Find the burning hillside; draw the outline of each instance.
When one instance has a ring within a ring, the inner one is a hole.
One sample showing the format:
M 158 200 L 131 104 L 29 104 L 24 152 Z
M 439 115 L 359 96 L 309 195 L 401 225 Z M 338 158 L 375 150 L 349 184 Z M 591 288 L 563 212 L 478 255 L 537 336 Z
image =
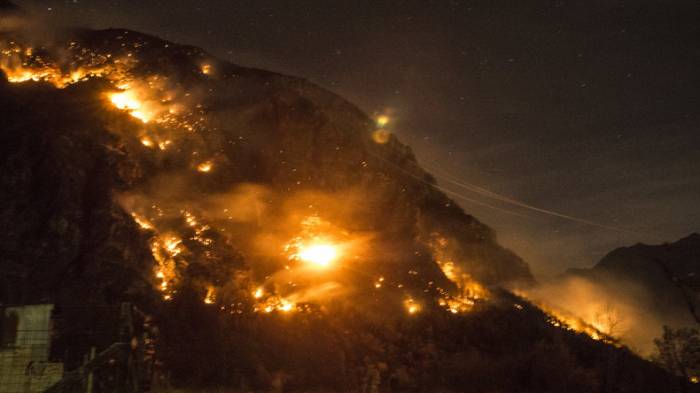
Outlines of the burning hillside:
M 292 389 L 325 388 L 341 391 L 357 388 L 375 366 L 396 389 L 459 388 L 461 383 L 490 391 L 519 384 L 537 389 L 579 385 L 584 392 L 597 387 L 609 364 L 599 367 L 611 350 L 621 357 L 614 366 L 633 376 L 611 382 L 647 388 L 670 382 L 670 377 L 626 352 L 576 333 L 579 329 L 598 339 L 605 337 L 574 324 L 559 330 L 560 321 L 501 289 L 501 285 L 526 285 L 534 281 L 525 262 L 498 244 L 494 233 L 433 187 L 434 180 L 418 166 L 410 150 L 385 130 L 389 117 L 370 118 L 340 98 L 305 81 L 222 62 L 199 50 L 126 30 L 72 31 L 62 43 L 36 45 L 19 31 L 0 35 L 0 94 L 3 161 L 2 267 L 17 272 L 18 280 L 7 281 L 0 301 L 105 304 L 131 300 L 155 315 L 163 332 L 161 354 L 166 374 L 182 385 L 226 384 L 264 389 L 283 379 Z M 562 379 L 545 374 L 546 364 L 529 373 L 530 361 L 560 362 Z M 516 382 L 487 377 L 511 368 Z
M 525 264 L 498 248 L 488 230 L 437 195 L 410 196 L 408 186 L 422 194 L 430 193 L 430 186 L 414 180 L 391 185 L 383 192 L 373 192 L 371 183 L 388 174 L 372 155 L 393 155 L 413 166 L 409 173 L 425 177 L 401 145 L 372 146 L 372 120 L 358 116 L 365 132 L 333 129 L 338 126 L 319 108 L 312 108 L 303 94 L 327 94 L 307 89 L 297 100 L 290 91 L 271 97 L 298 111 L 306 109 L 317 124 L 334 132 L 333 139 L 317 144 L 313 151 L 292 151 L 302 138 L 320 139 L 326 136 L 290 132 L 284 123 L 263 131 L 274 140 L 257 153 L 255 149 L 263 130 L 243 130 L 226 125 L 220 112 L 245 103 L 225 104 L 220 90 L 227 85 L 244 88 L 230 65 L 220 64 L 199 50 L 173 46 L 172 52 L 185 61 L 167 74 L 157 64 L 163 51 L 170 51 L 170 43 L 158 43 L 129 31 L 111 31 L 92 35 L 82 33 L 62 47 L 33 47 L 22 43 L 21 38 L 7 38 L 3 44 L 0 66 L 10 83 L 45 82 L 59 89 L 95 79 L 107 82 L 103 95 L 105 104 L 138 120 L 127 132 L 119 129 L 123 152 L 134 157 L 138 168 L 150 167 L 151 173 L 144 173 L 125 194 L 122 206 L 151 238 L 150 247 L 156 264 L 153 280 L 167 301 L 172 298 L 190 262 L 217 259 L 223 247 L 245 253 L 252 272 L 250 288 L 275 287 L 270 293 L 279 308 L 289 311 L 297 307 L 277 292 L 296 298 L 295 292 L 303 292 L 305 301 L 320 301 L 329 297 L 325 290 L 314 300 L 315 286 L 338 288 L 341 280 L 345 292 L 373 286 L 380 278 L 404 299 L 399 303 L 427 294 L 436 296 L 439 304 L 454 312 L 466 310 L 486 290 L 470 291 L 467 287 L 481 287 L 453 260 L 443 261 L 448 245 L 447 235 L 457 238 L 438 222 L 400 221 L 406 234 L 417 233 L 419 240 L 408 239 L 417 263 L 397 276 L 395 272 L 382 273 L 382 264 L 370 249 L 389 251 L 382 258 L 390 258 L 396 242 L 386 239 L 396 228 L 380 222 L 387 193 L 403 193 L 408 208 L 432 218 L 420 208 L 420 203 L 443 203 L 442 210 L 458 213 L 450 220 L 474 226 L 478 234 L 473 248 L 491 248 L 504 255 L 501 271 L 491 268 L 487 259 L 478 262 L 485 274 L 477 278 L 489 284 L 531 279 Z M 227 283 L 225 278 L 204 279 L 203 287 L 210 304 Z M 335 171 L 345 178 L 351 166 L 359 169 L 360 175 L 343 184 L 323 184 L 340 175 L 331 173 L 328 180 L 318 172 Z M 249 107 L 242 116 L 259 117 L 262 122 L 285 120 Z M 283 82 L 283 77 L 260 74 L 269 84 Z M 335 275 L 322 271 L 338 258 Z M 439 255 L 437 268 L 421 266 Z M 326 168 L 316 171 L 308 165 L 307 158 Z M 242 148 L 246 150 L 250 163 L 237 154 Z M 382 128 L 389 119 L 379 117 L 376 126 Z M 175 189 L 160 186 L 158 182 L 169 182 Z M 246 178 L 251 172 L 266 179 Z M 254 309 L 270 310 L 269 306 L 257 305 Z

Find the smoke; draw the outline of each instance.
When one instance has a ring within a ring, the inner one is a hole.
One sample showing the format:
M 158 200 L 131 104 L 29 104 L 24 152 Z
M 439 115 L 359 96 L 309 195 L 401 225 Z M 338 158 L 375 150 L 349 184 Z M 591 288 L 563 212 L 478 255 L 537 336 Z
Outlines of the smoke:
M 16 30 L 20 28 L 26 24 L 25 18 L 26 16 L 22 9 L 8 1 L 0 0 L 0 33 Z
M 545 282 L 525 293 L 526 297 L 546 309 L 574 316 L 591 325 L 603 333 L 618 339 L 626 346 L 643 356 L 649 356 L 654 350 L 653 339 L 660 336 L 665 319 L 649 311 L 654 301 L 653 295 L 639 285 L 610 277 L 595 280 L 584 277 L 569 275 Z
M 0 5 L 0 34 L 11 34 L 19 38 L 24 42 L 37 46 L 41 45 L 52 46 L 66 37 L 66 28 L 56 23 L 56 21 L 48 17 L 45 12 L 40 12 L 32 7 L 18 7 L 11 3 L 6 6 Z
M 26 23 L 25 18 L 19 16 L 13 15 L 4 15 L 0 12 L 0 33 L 6 33 L 11 31 L 15 31 L 22 28 Z
M 240 255 L 244 263 L 218 276 L 203 277 L 203 286 L 228 287 L 216 292 L 222 297 L 231 298 L 231 291 L 243 290 L 252 293 L 259 289 L 266 295 L 273 295 L 290 304 L 311 303 L 322 305 L 338 300 L 348 299 L 358 288 L 370 286 L 372 276 L 367 250 L 373 234 L 349 227 L 356 212 L 347 206 L 358 206 L 355 202 L 362 198 L 358 192 L 329 193 L 305 191 L 287 194 L 262 184 L 234 183 L 228 191 L 209 193 L 202 191 L 200 182 L 202 173 L 156 175 L 138 190 L 116 196 L 123 209 L 131 214 L 142 228 L 153 235 L 152 243 L 167 246 L 154 248 L 154 257 L 158 263 L 157 274 L 172 282 L 161 285 L 168 290 L 184 280 L 190 280 L 189 273 L 194 263 L 210 270 L 219 272 L 226 263 L 227 256 Z M 325 269 L 299 262 L 295 257 L 296 249 L 314 242 L 325 242 L 332 245 L 341 257 L 338 263 Z M 228 285 L 236 274 L 246 274 L 244 287 Z M 169 256 L 167 248 L 168 242 L 175 245 Z

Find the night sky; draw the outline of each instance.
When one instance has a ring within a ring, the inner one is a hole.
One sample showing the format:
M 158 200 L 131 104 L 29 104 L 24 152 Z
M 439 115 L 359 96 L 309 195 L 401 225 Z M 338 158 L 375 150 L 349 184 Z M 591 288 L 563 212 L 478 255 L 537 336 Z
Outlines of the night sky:
M 603 0 L 574 1 L 510 0 L 460 1 L 249 1 L 215 0 L 199 1 L 19 0 L 15 3 L 34 8 L 51 23 L 101 28 L 122 26 L 199 47 L 234 63 L 304 77 L 345 97 L 370 114 L 392 112 L 391 131 L 413 147 L 420 162 L 439 179 L 441 185 L 468 198 L 458 200 L 466 210 L 497 230 L 501 242 L 525 258 L 540 277 L 562 272 L 568 267 L 591 266 L 611 249 L 640 242 L 655 243 L 675 240 L 700 229 L 700 1 Z M 485 196 L 474 185 L 515 200 L 518 204 Z M 525 204 L 580 219 L 563 218 L 517 205 Z

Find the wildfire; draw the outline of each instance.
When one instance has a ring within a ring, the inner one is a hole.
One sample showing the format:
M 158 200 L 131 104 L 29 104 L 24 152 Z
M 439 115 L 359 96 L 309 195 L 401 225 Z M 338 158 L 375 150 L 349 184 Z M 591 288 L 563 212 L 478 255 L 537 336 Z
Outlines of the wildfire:
M 285 313 L 289 313 L 295 311 L 297 308 L 297 304 L 289 299 L 284 298 L 277 296 L 271 296 L 258 304 L 253 310 L 257 312 L 261 311 L 265 313 L 270 313 L 274 311 L 277 311 Z
M 116 108 L 127 111 L 132 116 L 140 120 L 145 123 L 147 123 L 152 119 L 152 114 L 145 110 L 142 102 L 133 90 L 127 90 L 109 94 L 109 98 Z
M 263 288 L 261 287 L 259 288 L 257 288 L 253 294 L 253 297 L 256 299 L 261 299 L 264 294 Z
M 421 311 L 421 307 L 420 304 L 416 303 L 414 299 L 412 298 L 407 298 L 404 302 L 404 306 L 407 312 L 412 315 L 415 314 L 419 313 Z
M 290 260 L 301 261 L 307 266 L 319 269 L 325 269 L 329 267 L 342 256 L 342 250 L 346 247 L 339 244 L 328 232 L 328 225 L 317 216 L 310 216 L 301 221 L 302 233 L 283 247 L 288 254 Z
M 186 90 L 188 86 L 177 83 L 164 76 L 134 72 L 139 60 L 134 53 L 111 54 L 88 48 L 81 47 L 79 43 L 72 42 L 64 48 L 42 48 L 39 52 L 20 44 L 0 40 L 0 69 L 11 83 L 35 81 L 48 83 L 59 89 L 93 78 L 102 78 L 113 87 L 102 93 L 105 105 L 125 112 L 149 126 L 149 131 L 140 130 L 133 140 L 147 148 L 164 150 L 174 143 L 159 131 L 167 130 L 170 137 L 183 134 L 176 132 L 184 130 L 194 132 L 204 129 L 206 120 L 202 104 L 196 104 L 194 95 Z M 166 215 L 154 203 L 153 208 L 156 214 L 132 213 L 132 219 L 141 229 L 151 231 L 150 247 L 155 263 L 153 270 L 153 284 L 161 293 L 164 300 L 171 300 L 176 292 L 180 271 L 187 263 L 183 256 L 187 251 L 183 242 L 184 236 L 204 246 L 210 246 L 214 241 L 206 235 L 213 229 L 202 223 L 191 212 L 181 211 L 189 231 L 183 233 L 161 232 L 159 219 Z M 253 295 L 269 311 L 291 312 L 297 309 L 297 303 L 288 297 L 268 296 L 261 286 Z M 299 251 L 300 260 L 329 265 L 336 257 L 337 252 L 334 247 L 330 256 L 327 248 L 322 245 Z M 209 160 L 196 165 L 198 172 L 206 173 L 214 170 L 214 160 Z M 208 304 L 214 304 L 217 296 L 215 287 L 209 286 L 203 301 Z M 200 64 L 201 74 L 209 75 L 215 70 L 211 64 Z M 168 223 L 169 231 L 176 231 Z
M 157 264 L 155 271 L 156 278 L 159 283 L 158 287 L 163 294 L 164 300 L 171 300 L 173 291 L 171 284 L 175 282 L 176 276 L 176 257 L 183 251 L 182 240 L 175 236 L 170 235 L 168 236 L 154 236 L 151 241 L 151 252 Z
M 280 304 L 278 308 L 279 310 L 284 312 L 288 312 L 292 310 L 294 306 L 294 304 L 284 299 L 280 299 Z
M 13 41 L 0 41 L 0 68 L 11 83 L 19 83 L 32 81 L 49 83 L 57 88 L 62 88 L 94 78 L 103 78 L 112 84 L 118 91 L 106 92 L 107 102 L 118 109 L 123 110 L 144 123 L 155 122 L 191 131 L 201 129 L 204 121 L 200 105 L 195 105 L 196 110 L 186 108 L 186 104 L 191 104 L 190 94 L 168 82 L 168 78 L 157 75 L 136 78 L 133 71 L 139 61 L 133 53 L 123 53 L 116 55 L 82 47 L 79 43 L 71 42 L 64 48 L 44 48 L 36 52 L 32 48 Z M 172 141 L 157 142 L 158 149 L 164 150 Z M 141 140 L 145 147 L 156 146 L 155 141 L 149 137 L 150 141 Z M 208 73 L 211 69 L 209 65 L 204 65 L 201 70 Z
M 336 260 L 340 258 L 340 247 L 331 241 L 316 237 L 308 241 L 304 241 L 299 236 L 285 246 L 285 250 L 290 254 L 288 259 L 303 262 L 306 266 L 318 269 L 328 269 Z
M 375 281 L 374 286 L 377 289 L 381 288 L 385 280 L 383 276 L 381 276 Z
M 146 230 L 150 230 L 154 229 L 153 225 L 146 219 L 140 216 L 135 213 L 131 213 L 132 217 L 137 224 L 143 229 Z
M 143 146 L 149 147 L 149 148 L 154 146 L 154 142 L 149 138 L 147 137 L 142 137 L 140 140 Z
M 316 245 L 305 246 L 301 246 L 298 255 L 299 259 L 318 268 L 326 268 L 338 257 L 338 251 L 336 247 L 330 244 L 314 244 Z
M 574 331 L 585 334 L 595 340 L 603 341 L 610 344 L 619 344 L 618 340 L 611 335 L 612 326 L 607 326 L 601 321 L 596 321 L 590 323 L 581 318 L 561 309 L 557 309 L 549 305 L 529 300 L 547 314 L 547 322 L 553 326 L 568 330 Z M 526 297 L 521 292 L 517 292 L 518 296 Z
M 185 210 L 181 210 L 181 212 L 185 219 L 186 224 L 191 227 L 194 227 L 198 225 L 198 223 L 196 217 L 191 213 Z
M 64 88 L 69 85 L 84 81 L 90 78 L 103 76 L 107 71 L 107 67 L 80 68 L 64 73 L 57 65 L 40 63 L 31 66 L 24 58 L 30 58 L 34 55 L 29 48 L 23 53 L 18 53 L 11 51 L 1 51 L 0 55 L 4 54 L 6 58 L 0 58 L 0 68 L 5 74 L 9 82 L 14 83 L 21 83 L 30 81 L 50 83 L 57 88 Z
M 213 162 L 210 160 L 208 160 L 197 165 L 197 171 L 201 172 L 202 173 L 207 173 L 211 171 L 213 167 Z
M 300 232 L 284 245 L 282 255 L 294 263 L 289 263 L 284 266 L 285 271 L 280 271 L 278 275 L 266 277 L 265 283 L 250 288 L 250 293 L 255 304 L 254 311 L 264 313 L 279 312 L 283 313 L 298 312 L 306 312 L 315 309 L 319 302 L 323 303 L 340 293 L 346 271 L 335 267 L 339 262 L 345 259 L 348 250 L 357 250 L 358 244 L 348 240 L 349 234 L 323 220 L 316 215 L 309 215 L 299 222 Z
M 178 255 L 182 250 L 180 246 L 182 242 L 182 240 L 176 237 L 170 237 L 166 239 L 165 238 L 164 244 L 165 248 L 169 254 L 173 257 Z
M 171 300 L 176 290 L 179 269 L 188 265 L 182 254 L 188 251 L 184 244 L 183 237 L 172 229 L 168 232 L 159 232 L 160 218 L 172 219 L 172 211 L 164 211 L 155 204 L 150 204 L 153 213 L 149 219 L 135 212 L 130 213 L 133 219 L 142 229 L 152 231 L 155 235 L 150 239 L 151 253 L 156 263 L 154 270 L 156 287 L 160 290 L 165 300 Z M 181 208 L 179 212 L 185 225 L 194 232 L 186 231 L 189 240 L 194 240 L 205 246 L 210 245 L 215 241 L 205 236 L 211 227 L 205 224 L 190 211 Z M 212 305 L 216 299 L 216 290 L 215 286 L 208 286 L 204 302 Z
M 104 104 L 122 111 L 148 125 L 148 131 L 144 125 L 133 138 L 134 145 L 139 143 L 154 152 L 165 149 L 174 142 L 159 133 L 165 127 L 175 126 L 182 130 L 192 131 L 201 130 L 205 121 L 203 106 L 195 104 L 183 85 L 159 75 L 143 76 L 140 67 L 138 75 L 133 66 L 139 61 L 129 54 L 130 60 L 109 54 L 91 53 L 83 57 L 78 53 L 85 53 L 85 47 L 74 53 L 70 65 L 60 59 L 53 62 L 39 58 L 30 48 L 0 46 L 0 67 L 11 82 L 42 81 L 61 88 L 95 77 L 101 77 L 113 87 L 103 93 Z M 155 261 L 153 285 L 160 290 L 164 300 L 173 299 L 183 266 L 188 266 L 184 256 L 196 255 L 203 248 L 208 255 L 215 255 L 216 251 L 202 247 L 211 245 L 218 237 L 207 238 L 208 234 L 217 230 L 215 221 L 210 222 L 212 228 L 189 211 L 180 210 L 184 232 L 178 234 L 171 223 L 167 223 L 168 232 L 159 231 L 160 219 L 172 219 L 172 212 L 164 213 L 153 205 L 158 214 L 132 214 L 133 221 L 141 228 L 149 231 L 151 251 Z M 304 274 L 311 273 L 315 285 L 330 277 L 343 279 L 340 269 L 324 274 L 341 262 L 358 259 L 358 251 L 363 249 L 360 236 L 352 236 L 313 215 L 305 218 L 301 223 L 301 230 L 284 248 L 286 258 L 310 269 L 298 269 Z M 487 297 L 487 291 L 460 269 L 453 256 L 448 254 L 446 239 L 435 246 L 435 258 L 446 277 L 459 289 L 447 291 L 439 288 L 439 304 L 450 312 L 459 313 L 471 310 L 476 300 Z M 302 280 L 290 281 L 288 287 L 258 283 L 259 287 L 247 287 L 252 295 L 255 312 L 276 313 L 302 312 L 309 302 L 308 288 L 293 288 L 298 284 L 303 286 Z M 388 126 L 397 120 L 387 115 L 379 115 L 374 119 L 376 131 L 371 136 L 378 143 L 387 143 L 391 137 Z M 373 276 L 365 283 L 384 292 L 404 287 L 390 278 Z M 199 156 L 203 162 L 194 161 L 189 168 L 202 173 L 211 173 L 219 162 L 216 156 Z M 406 311 L 410 315 L 420 313 L 426 305 L 409 297 L 402 301 Z M 208 285 L 203 303 L 212 304 L 217 303 L 217 288 Z M 211 64 L 196 63 L 193 70 L 209 76 L 215 70 Z M 167 127 L 167 136 L 178 142 L 177 134 Z M 319 299 L 317 287 L 312 299 Z M 225 296 L 218 295 L 220 304 Z M 275 250 L 281 242 L 276 239 Z
M 475 304 L 474 300 L 464 297 L 455 297 L 447 296 L 439 299 L 438 304 L 446 309 L 450 312 L 454 314 L 467 312 L 471 310 Z
M 438 302 L 440 306 L 444 307 L 450 312 L 454 314 L 467 312 L 471 310 L 478 300 L 486 300 L 489 296 L 488 290 L 477 282 L 457 264 L 452 259 L 452 253 L 450 252 L 448 240 L 437 233 L 432 233 L 429 245 L 433 252 L 433 257 L 447 279 L 454 283 L 457 288 L 457 292 L 451 291 L 447 291 L 438 287 L 438 291 L 442 295 Z
M 207 291 L 204 299 L 204 303 L 207 304 L 213 304 L 215 301 L 215 289 L 212 285 L 207 288 Z
M 91 78 L 104 76 L 121 72 L 120 67 L 125 66 L 130 62 L 111 58 L 111 55 L 99 55 L 93 52 L 89 57 L 80 57 L 80 66 L 74 62 L 67 64 L 60 64 L 50 61 L 42 55 L 37 54 L 31 47 L 23 47 L 18 42 L 0 42 L 0 68 L 5 74 L 10 83 L 20 83 L 29 81 L 50 83 L 57 88 L 64 88 L 69 85 L 84 81 Z M 78 49 L 71 44 L 68 49 Z
M 549 316 L 548 322 L 553 326 L 575 331 L 580 333 L 584 333 L 593 339 L 602 341 L 611 342 L 614 340 L 595 327 L 587 323 L 581 319 L 561 311 L 554 311 L 550 309 L 545 311 Z

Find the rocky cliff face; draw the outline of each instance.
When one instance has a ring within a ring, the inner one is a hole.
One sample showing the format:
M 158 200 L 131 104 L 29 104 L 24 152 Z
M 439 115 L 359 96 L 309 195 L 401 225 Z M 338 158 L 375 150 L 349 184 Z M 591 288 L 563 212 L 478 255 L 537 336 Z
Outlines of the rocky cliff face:
M 91 111 L 96 105 L 82 87 L 67 92 L 41 85 L 17 88 L 4 83 L 0 87 L 0 99 L 3 115 L 0 121 L 2 148 L 2 186 L 1 241 L 3 270 L 10 271 L 3 278 L 2 303 L 17 303 L 87 299 L 114 301 L 128 298 L 132 290 L 143 291 L 148 284 L 143 273 L 151 267 L 150 254 L 144 247 L 145 237 L 133 226 L 131 218 L 113 201 L 113 193 L 125 185 L 119 173 L 124 157 L 122 153 L 107 148 L 116 139 L 99 125 L 99 121 Z

